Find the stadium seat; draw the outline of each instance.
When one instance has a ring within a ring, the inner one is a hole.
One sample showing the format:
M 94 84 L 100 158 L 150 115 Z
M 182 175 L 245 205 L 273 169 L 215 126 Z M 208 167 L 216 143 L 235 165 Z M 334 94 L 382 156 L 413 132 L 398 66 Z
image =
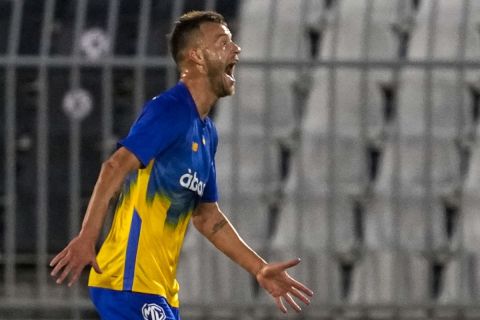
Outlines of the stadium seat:
M 396 56 L 397 40 L 392 33 L 392 24 L 396 19 L 396 3 L 393 1 L 373 1 L 369 33 L 368 46 L 368 57 L 373 60 L 379 59 L 380 60 L 385 60 L 392 59 Z M 362 11 L 359 15 L 363 14 Z
M 470 6 L 468 11 L 466 36 L 465 43 L 465 47 L 466 51 L 465 54 L 465 58 L 470 59 L 477 59 L 480 51 L 480 33 L 478 28 L 480 21 L 480 3 L 477 1 L 470 1 L 469 4 Z
M 436 23 L 436 39 L 434 49 L 434 57 L 438 59 L 453 59 L 458 57 L 458 52 L 460 40 L 459 34 L 460 26 L 462 22 L 462 10 L 465 2 L 460 1 L 438 0 L 438 15 Z
M 291 259 L 297 257 L 302 257 L 302 262 L 300 268 L 292 270 L 292 274 L 301 276 L 303 281 L 306 281 L 316 293 L 316 295 L 314 303 L 323 303 L 333 301 L 335 294 L 327 290 L 332 283 L 328 284 L 331 279 L 331 274 L 329 271 L 334 270 L 333 261 L 328 251 L 328 223 L 325 194 L 318 194 L 314 196 L 305 196 L 305 201 L 299 202 L 294 201 L 295 197 L 291 194 L 286 199 L 285 204 L 281 213 L 277 230 L 272 240 L 270 250 L 272 260 L 280 260 Z M 296 185 L 289 186 L 290 192 L 295 192 Z M 332 290 L 338 290 L 334 288 Z
M 437 59 L 453 59 L 457 57 L 459 40 L 458 34 L 462 17 L 462 8 L 464 3 L 460 1 L 438 0 L 440 1 L 430 0 L 423 0 L 420 8 L 415 29 L 413 33 L 409 53 L 409 58 L 414 59 L 426 59 L 428 54 L 428 48 L 430 29 L 430 22 L 432 10 L 437 7 L 437 15 L 434 22 L 435 28 L 435 35 L 432 56 Z
M 365 28 L 365 22 L 364 20 L 367 1 L 363 0 L 343 0 L 338 2 L 338 5 L 332 8 L 332 18 L 327 29 L 325 46 L 323 51 L 322 58 L 329 59 L 359 59 L 362 54 L 362 50 L 363 32 Z M 337 42 L 335 42 L 335 33 L 338 34 Z M 334 29 L 338 26 L 338 30 Z
M 441 304 L 449 304 L 471 302 L 472 300 L 472 282 L 479 282 L 473 279 L 470 279 L 471 274 L 468 270 L 471 259 L 471 253 L 466 253 L 463 257 L 460 254 L 452 256 L 444 265 L 443 277 L 441 281 L 440 293 L 438 297 L 438 302 Z

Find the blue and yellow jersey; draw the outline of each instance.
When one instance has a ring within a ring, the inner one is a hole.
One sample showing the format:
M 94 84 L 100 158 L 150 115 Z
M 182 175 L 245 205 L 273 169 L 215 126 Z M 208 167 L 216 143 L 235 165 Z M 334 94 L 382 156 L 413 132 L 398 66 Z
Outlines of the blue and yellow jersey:
M 215 127 L 209 118 L 201 119 L 189 91 L 180 81 L 177 85 L 148 102 L 126 138 L 120 141 L 119 145 L 126 148 L 135 154 L 142 164 L 142 168 L 130 175 L 126 180 L 119 198 L 112 226 L 110 231 L 98 254 L 97 260 L 103 273 L 98 275 L 92 268 L 88 286 L 161 295 L 174 307 L 179 307 L 178 295 L 179 287 L 176 277 L 176 269 L 184 237 L 192 212 L 199 202 L 216 202 L 218 197 L 217 192 L 214 157 L 218 141 Z

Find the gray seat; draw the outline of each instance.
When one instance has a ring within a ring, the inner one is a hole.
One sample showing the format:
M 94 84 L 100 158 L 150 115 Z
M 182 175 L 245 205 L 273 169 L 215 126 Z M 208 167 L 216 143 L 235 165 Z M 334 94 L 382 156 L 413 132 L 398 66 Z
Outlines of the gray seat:
M 450 304 L 472 302 L 472 286 L 476 281 L 478 284 L 478 279 L 471 279 L 472 274 L 469 269 L 469 265 L 472 257 L 468 252 L 466 255 L 457 255 L 452 257 L 445 265 L 445 270 L 443 276 L 443 285 L 438 300 L 439 304 Z
M 340 59 L 358 59 L 361 57 L 361 53 L 363 37 L 363 31 L 365 27 L 364 14 L 367 1 L 363 0 L 344 0 L 338 2 L 339 8 L 332 9 L 332 18 L 327 30 L 325 42 L 325 46 L 323 51 L 322 58 L 331 59 L 335 58 Z M 334 43 L 334 33 L 338 31 L 338 41 Z M 339 31 L 335 30 L 335 25 L 338 25 Z
M 465 55 L 467 59 L 478 59 L 478 57 L 480 50 L 479 34 L 478 25 L 480 22 L 480 3 L 477 1 L 470 1 L 469 3 L 470 7 L 468 13 L 467 21 L 466 40 L 465 39 L 466 50 Z
M 426 260 L 421 256 L 412 254 L 406 255 L 396 255 L 390 250 L 374 250 L 366 253 L 363 257 L 358 265 L 354 276 L 353 289 L 351 299 L 351 303 L 363 303 L 377 305 L 397 303 L 419 303 L 427 301 L 428 284 L 426 274 L 428 271 Z
M 434 57 L 440 59 L 452 59 L 457 57 L 460 40 L 459 31 L 463 18 L 462 13 L 465 2 L 461 1 L 438 0 L 438 17 L 436 25 L 436 39 L 434 49 Z
M 242 270 L 238 266 L 234 267 L 233 263 L 225 256 L 211 246 L 206 239 L 201 236 L 199 232 L 192 227 L 188 232 L 182 249 L 181 262 L 178 267 L 177 276 L 180 286 L 180 298 L 183 303 L 194 304 L 228 302 L 237 299 L 247 302 L 252 295 L 251 292 L 250 277 L 248 273 Z
M 426 0 L 422 2 L 416 22 L 416 26 L 414 30 L 409 53 L 409 57 L 413 59 L 423 59 L 427 58 L 427 46 L 430 32 L 429 27 L 430 14 L 435 4 L 437 5 L 438 15 L 435 23 L 436 27 L 435 40 L 433 50 L 433 57 L 439 59 L 453 59 L 457 57 L 459 40 L 458 34 L 462 17 L 462 10 L 464 2 L 460 1 L 438 0 Z
M 426 233 L 427 223 L 423 199 L 421 196 L 406 196 L 399 199 L 397 204 L 388 196 L 375 195 L 369 202 L 367 206 L 367 212 L 365 220 L 366 238 L 366 247 L 378 250 L 387 250 L 398 245 L 405 250 L 410 250 L 413 252 L 419 252 L 426 249 L 426 241 L 425 237 Z

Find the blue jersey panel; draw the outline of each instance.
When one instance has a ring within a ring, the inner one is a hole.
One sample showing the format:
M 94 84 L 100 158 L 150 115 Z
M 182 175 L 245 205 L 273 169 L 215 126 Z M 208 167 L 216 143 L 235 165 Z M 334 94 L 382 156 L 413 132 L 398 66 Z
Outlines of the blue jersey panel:
M 201 119 L 199 115 L 194 101 L 184 83 L 179 82 L 176 86 L 149 101 L 144 108 L 141 114 L 132 127 L 127 137 L 119 142 L 119 146 L 123 146 L 135 154 L 145 168 L 151 160 L 155 160 L 156 173 L 160 173 L 161 185 L 153 185 L 149 188 L 150 196 L 155 192 L 167 193 L 170 198 L 175 193 L 179 184 L 178 175 L 193 174 L 190 182 L 186 188 L 197 192 L 203 202 L 214 202 L 218 200 L 214 158 L 218 142 L 218 136 L 214 125 L 208 117 Z M 184 206 L 190 207 L 183 199 L 178 199 Z M 189 182 L 188 176 L 179 182 Z M 191 183 L 198 178 L 198 184 Z

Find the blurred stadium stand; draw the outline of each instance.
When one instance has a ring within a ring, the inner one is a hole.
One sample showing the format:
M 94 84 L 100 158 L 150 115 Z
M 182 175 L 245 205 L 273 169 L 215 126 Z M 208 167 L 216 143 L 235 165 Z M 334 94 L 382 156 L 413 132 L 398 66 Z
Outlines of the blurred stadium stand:
M 317 292 L 310 307 L 291 319 L 480 319 L 480 144 L 477 134 L 480 112 L 480 2 L 476 0 L 25 0 L 0 0 L 0 128 L 2 135 L 0 142 L 0 319 L 97 319 L 86 292 L 86 271 L 80 284 L 71 289 L 56 286 L 49 276 L 48 260 L 77 233 L 102 160 L 112 152 L 118 139 L 126 134 L 144 101 L 177 82 L 177 73 L 167 51 L 166 36 L 176 16 L 193 9 L 215 9 L 225 15 L 242 52 L 237 74 L 237 95 L 220 100 L 213 113 L 221 137 L 217 163 L 222 206 L 246 241 L 270 260 L 303 257 L 303 262 L 293 273 Z M 193 230 L 187 234 L 179 270 L 183 319 L 277 319 L 281 316 L 268 296 L 258 288 L 252 278 L 216 251 Z

